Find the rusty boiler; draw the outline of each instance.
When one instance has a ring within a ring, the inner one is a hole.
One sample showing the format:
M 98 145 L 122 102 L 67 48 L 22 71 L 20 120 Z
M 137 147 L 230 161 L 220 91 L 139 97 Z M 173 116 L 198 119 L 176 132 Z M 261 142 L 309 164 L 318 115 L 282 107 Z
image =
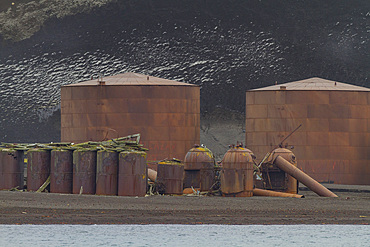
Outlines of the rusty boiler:
M 284 148 L 277 148 L 271 152 L 271 154 L 267 160 L 261 166 L 262 177 L 263 181 L 262 185 L 262 189 L 266 189 L 276 191 L 297 194 L 298 192 L 298 184 L 297 180 L 274 164 L 273 162 L 276 158 L 279 155 L 286 160 L 296 167 L 297 167 L 297 160 L 294 154 L 291 150 Z
M 184 188 L 198 188 L 202 191 L 210 191 L 215 183 L 215 160 L 212 152 L 206 147 L 194 146 L 186 155 L 184 159 Z
M 73 169 L 73 151 L 69 150 L 57 149 L 51 151 L 51 157 L 50 180 L 50 193 L 59 193 L 72 194 Z
M 184 166 L 185 165 L 180 162 L 168 160 L 169 161 L 162 161 L 158 163 L 157 170 L 157 183 L 159 186 L 159 190 L 161 193 L 168 194 L 182 194 L 183 192 L 183 184 L 184 170 Z
M 251 150 L 239 146 L 237 147 L 233 147 L 227 151 L 223 158 L 222 162 L 221 173 L 221 191 L 223 196 L 248 197 L 253 196 L 253 174 L 254 168 L 253 166 L 255 157 Z
M 97 152 L 97 159 L 96 182 L 96 195 L 117 195 L 118 189 L 118 153 L 114 151 L 101 150 Z
M 146 152 L 133 152 L 125 151 L 120 153 L 119 152 L 118 183 L 118 196 L 145 196 L 147 189 L 147 175 Z
M 37 191 L 40 187 L 46 181 L 50 174 L 50 166 L 51 154 L 50 150 L 42 149 L 32 149 L 27 152 L 27 190 L 30 191 Z
M 24 183 L 24 155 L 23 151 L 20 151 L 12 149 L 0 149 L 0 189 L 10 189 L 18 187 L 18 189 L 23 189 Z
M 73 194 L 95 194 L 96 188 L 96 167 L 97 151 L 94 149 L 78 149 L 73 152 Z

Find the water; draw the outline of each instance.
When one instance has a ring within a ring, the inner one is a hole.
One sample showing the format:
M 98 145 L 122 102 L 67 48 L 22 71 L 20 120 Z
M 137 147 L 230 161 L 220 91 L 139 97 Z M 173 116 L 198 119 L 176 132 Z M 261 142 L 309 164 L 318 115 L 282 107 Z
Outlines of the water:
M 91 246 L 195 246 L 307 246 L 369 246 L 370 240 L 370 226 L 366 225 L 0 225 L 0 246 Z

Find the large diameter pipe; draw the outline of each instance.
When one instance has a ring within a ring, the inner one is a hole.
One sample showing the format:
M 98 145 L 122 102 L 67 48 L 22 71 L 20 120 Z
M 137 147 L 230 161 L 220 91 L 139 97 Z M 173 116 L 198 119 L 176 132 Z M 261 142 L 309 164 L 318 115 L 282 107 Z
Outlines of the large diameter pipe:
M 319 183 L 308 175 L 280 156 L 277 156 L 274 161 L 274 164 L 278 166 L 279 168 L 295 178 L 300 182 L 307 186 L 308 188 L 317 194 L 324 197 L 338 197 L 338 196 Z
M 148 175 L 149 179 L 153 181 L 154 182 L 156 182 L 157 178 L 157 171 L 156 171 L 152 169 L 148 168 Z
M 280 192 L 273 191 L 261 189 L 256 188 L 254 189 L 253 190 L 253 196 L 263 196 L 280 197 L 285 197 L 300 198 L 304 198 L 304 196 L 303 195 L 295 194 Z

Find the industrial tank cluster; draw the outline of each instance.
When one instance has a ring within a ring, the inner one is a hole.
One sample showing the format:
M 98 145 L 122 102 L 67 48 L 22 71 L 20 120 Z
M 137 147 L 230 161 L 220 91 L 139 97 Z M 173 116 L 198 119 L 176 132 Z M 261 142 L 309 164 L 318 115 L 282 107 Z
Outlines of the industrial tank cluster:
M 50 175 L 50 193 L 83 194 L 111 195 L 130 196 L 145 196 L 147 188 L 146 162 L 145 153 L 141 152 L 125 152 L 117 153 L 113 151 L 75 150 L 77 151 L 63 150 L 53 150 L 33 149 L 28 151 L 27 173 L 26 186 L 28 191 L 35 191 L 39 190 Z M 14 188 L 23 189 L 24 185 L 23 174 L 23 161 L 19 162 L 23 156 L 20 151 L 3 150 L 0 152 L 1 160 L 0 166 L 2 167 L 0 182 L 0 189 L 12 189 Z M 13 162 L 9 160 L 8 156 L 17 157 Z

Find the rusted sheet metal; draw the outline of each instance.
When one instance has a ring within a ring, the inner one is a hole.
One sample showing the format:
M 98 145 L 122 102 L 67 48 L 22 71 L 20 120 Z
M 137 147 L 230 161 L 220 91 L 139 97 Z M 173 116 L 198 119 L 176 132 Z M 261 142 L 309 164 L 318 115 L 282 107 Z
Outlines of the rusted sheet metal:
M 256 188 L 254 189 L 253 190 L 253 196 L 264 196 L 281 197 L 286 197 L 301 198 L 305 198 L 303 197 L 305 196 L 296 194 L 280 192 L 268 190 L 260 189 Z
M 281 169 L 292 176 L 305 185 L 311 190 L 321 196 L 328 197 L 337 197 L 337 195 L 336 195 L 325 187 L 316 181 L 299 169 L 280 156 L 278 155 L 274 161 L 274 165 L 275 164 Z
M 30 191 L 37 191 L 50 175 L 50 157 L 51 155 L 50 150 L 38 149 L 32 149 L 27 152 L 27 190 Z
M 295 156 L 291 150 L 284 148 L 279 148 L 272 151 L 266 162 L 261 165 L 262 176 L 264 181 L 264 185 L 263 188 L 275 191 L 297 194 L 298 192 L 298 184 L 296 179 L 277 167 L 277 166 L 273 164 L 273 160 L 279 155 L 291 163 L 292 165 L 297 166 L 297 161 Z
M 51 158 L 50 181 L 50 192 L 55 193 L 61 193 L 70 194 L 72 193 L 73 171 L 73 151 L 69 150 L 51 150 Z
M 215 172 L 214 168 L 215 164 L 215 160 L 212 153 L 209 149 L 202 147 L 196 146 L 188 151 L 185 157 L 184 162 L 184 168 L 185 172 L 184 181 L 184 187 L 187 188 L 193 187 L 194 188 L 200 188 L 201 191 L 207 191 L 211 189 L 215 181 Z
M 97 160 L 96 183 L 96 195 L 117 195 L 118 189 L 118 153 L 114 151 L 104 151 L 102 150 L 97 152 Z
M 63 86 L 61 90 L 61 141 L 68 142 L 101 141 L 105 139 L 110 139 L 141 132 L 141 143 L 149 147 L 148 160 L 162 160 L 166 158 L 175 158 L 182 159 L 194 143 L 200 143 L 200 86 L 172 81 L 163 82 L 164 79 L 147 80 L 147 76 L 132 77 L 126 73 L 107 80 L 104 86 L 98 85 L 97 81 L 87 83 L 75 84 L 68 86 Z
M 147 176 L 146 153 L 144 152 L 121 152 L 119 155 L 119 164 L 118 173 L 119 171 L 118 180 L 118 196 L 145 196 L 147 189 Z
M 253 195 L 252 191 L 253 189 L 253 153 L 248 149 L 240 147 L 235 147 L 228 150 L 224 156 L 222 161 L 221 180 L 221 190 L 224 196 L 237 196 L 248 197 Z
M 9 189 L 13 188 L 18 187 L 18 189 L 23 189 L 24 183 L 24 163 L 23 159 L 24 156 L 23 151 L 19 151 L 10 149 L 0 149 L 0 189 Z
M 156 171 L 152 169 L 148 168 L 147 170 L 148 174 L 148 178 L 154 182 L 156 182 L 157 178 L 157 171 Z
M 73 194 L 95 194 L 96 190 L 96 170 L 97 152 L 94 150 L 84 149 L 80 149 L 73 152 Z
M 182 194 L 183 190 L 183 184 L 184 166 L 183 164 L 176 162 L 159 162 L 158 165 L 157 170 L 158 174 L 157 179 L 157 183 L 160 184 L 164 191 L 164 194 Z
M 271 86 L 246 92 L 246 145 L 254 151 L 257 156 L 262 158 L 275 145 L 285 138 L 290 131 L 297 125 L 302 124 L 302 127 L 284 142 L 283 146 L 295 146 L 294 151 L 299 159 L 298 167 L 305 170 L 307 174 L 320 182 L 327 182 L 339 184 L 355 184 L 370 185 L 370 170 L 366 168 L 370 162 L 369 149 L 369 136 L 370 106 L 369 101 L 370 89 L 343 83 L 331 81 L 319 78 L 310 78 L 305 80 Z M 281 90 L 279 86 L 285 86 L 287 90 Z

